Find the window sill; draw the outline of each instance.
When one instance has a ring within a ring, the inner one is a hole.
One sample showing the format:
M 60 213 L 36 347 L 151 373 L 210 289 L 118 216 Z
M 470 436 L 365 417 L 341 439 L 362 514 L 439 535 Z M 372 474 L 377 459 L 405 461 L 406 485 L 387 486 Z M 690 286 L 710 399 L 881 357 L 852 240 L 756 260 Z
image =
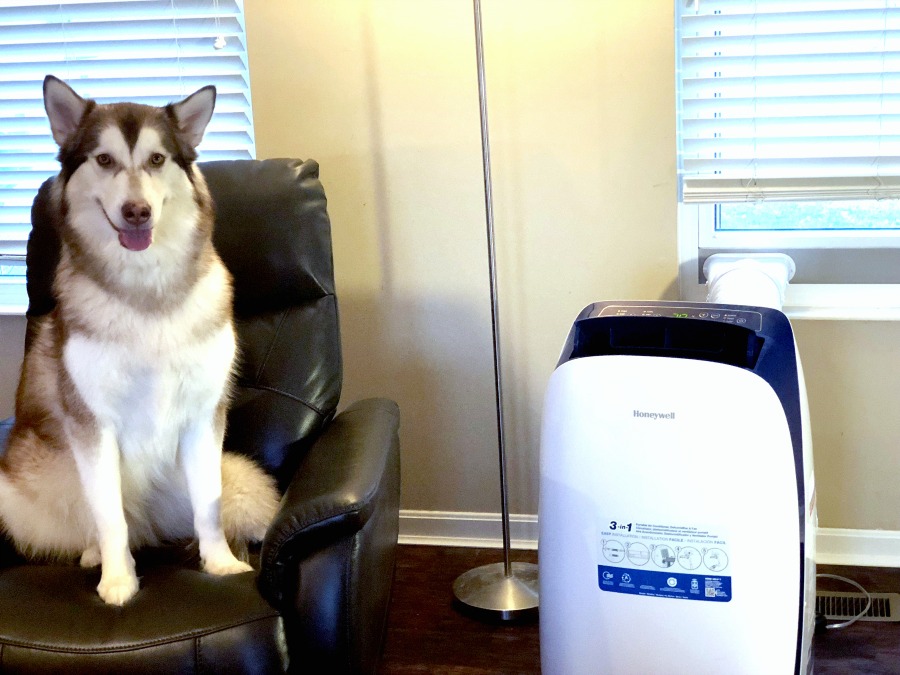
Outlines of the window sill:
M 717 241 L 723 246 L 703 249 L 700 245 L 701 238 L 714 229 L 714 208 L 710 205 L 686 205 L 680 202 L 678 213 L 679 284 L 682 298 L 691 302 L 706 301 L 707 288 L 702 282 L 702 264 L 707 256 L 719 252 L 780 252 L 791 256 L 797 264 L 797 273 L 788 288 L 784 311 L 792 319 L 819 320 L 900 321 L 900 247 L 896 231 L 889 237 L 883 234 L 871 240 L 855 236 L 852 243 L 863 248 L 847 248 L 847 237 L 840 233 L 815 241 L 805 242 L 813 248 L 800 248 L 795 233 L 765 233 L 767 238 L 762 241 Z
M 800 284 L 788 286 L 785 302 L 784 311 L 789 318 L 799 320 L 844 320 L 867 321 L 900 321 L 900 284 Z M 695 302 L 705 302 L 707 290 L 705 285 L 695 284 L 681 293 L 684 300 Z
M 26 312 L 28 305 L 28 301 L 26 287 L 24 280 L 12 280 L 0 278 L 0 316 L 23 316 Z
M 786 297 L 784 311 L 791 319 L 818 320 L 896 321 L 900 320 L 900 284 L 844 284 L 840 285 L 810 284 L 789 286 Z

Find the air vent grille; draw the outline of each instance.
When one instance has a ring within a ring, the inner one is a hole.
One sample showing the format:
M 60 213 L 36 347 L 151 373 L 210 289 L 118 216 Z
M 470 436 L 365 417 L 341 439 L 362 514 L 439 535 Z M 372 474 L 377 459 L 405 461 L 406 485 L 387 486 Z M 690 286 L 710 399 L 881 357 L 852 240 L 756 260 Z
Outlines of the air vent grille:
M 862 593 L 817 591 L 816 602 L 816 613 L 825 615 L 827 619 L 845 620 L 853 618 L 865 609 L 866 603 L 866 597 Z M 894 593 L 870 593 L 871 599 L 871 606 L 866 614 L 858 620 L 862 621 L 880 621 L 885 622 L 900 621 L 900 594 Z

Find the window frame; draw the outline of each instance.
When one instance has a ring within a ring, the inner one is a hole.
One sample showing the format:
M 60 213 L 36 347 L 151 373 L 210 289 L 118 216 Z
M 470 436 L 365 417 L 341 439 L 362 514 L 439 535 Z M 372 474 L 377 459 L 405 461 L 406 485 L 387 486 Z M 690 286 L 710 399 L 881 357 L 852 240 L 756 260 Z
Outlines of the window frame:
M 699 303 L 706 300 L 707 290 L 702 271 L 704 260 L 714 253 L 737 252 L 778 252 L 791 256 L 799 266 L 797 276 L 787 289 L 784 311 L 789 317 L 809 319 L 900 320 L 900 283 L 884 283 L 869 279 L 853 283 L 816 280 L 816 269 L 830 270 L 843 258 L 862 255 L 866 259 L 856 265 L 859 270 L 894 269 L 900 271 L 900 239 L 892 232 L 887 232 L 891 237 L 870 233 L 862 237 L 854 237 L 852 231 L 822 232 L 822 237 L 803 237 L 809 233 L 784 231 L 756 232 L 715 232 L 715 206 L 711 204 L 686 204 L 679 200 L 677 214 L 678 283 L 681 299 Z M 848 240 L 867 239 L 871 247 L 847 247 Z M 759 235 L 748 241 L 748 235 Z
M 785 253 L 795 259 L 799 271 L 787 291 L 785 310 L 789 316 L 802 318 L 887 320 L 900 320 L 900 230 L 716 230 L 715 192 L 692 196 L 693 201 L 685 202 L 683 198 L 682 145 L 681 135 L 683 126 L 681 10 L 686 0 L 675 0 L 676 110 L 678 204 L 677 223 L 678 282 L 681 298 L 690 301 L 704 301 L 707 295 L 702 270 L 704 260 L 714 253 L 769 252 Z M 804 179 L 798 182 L 807 190 L 812 182 L 816 194 L 825 193 L 815 201 L 841 199 L 838 195 L 828 196 L 828 180 Z M 746 199 L 753 199 L 756 184 L 755 180 L 743 186 Z M 780 198 L 777 194 L 760 192 L 759 197 Z M 858 187 L 864 188 L 869 179 L 862 178 Z M 885 181 L 876 178 L 873 182 L 882 188 Z M 731 179 L 731 183 L 739 185 L 744 179 Z M 898 178 L 888 177 L 886 181 L 895 184 Z M 779 180 L 787 185 L 790 181 Z

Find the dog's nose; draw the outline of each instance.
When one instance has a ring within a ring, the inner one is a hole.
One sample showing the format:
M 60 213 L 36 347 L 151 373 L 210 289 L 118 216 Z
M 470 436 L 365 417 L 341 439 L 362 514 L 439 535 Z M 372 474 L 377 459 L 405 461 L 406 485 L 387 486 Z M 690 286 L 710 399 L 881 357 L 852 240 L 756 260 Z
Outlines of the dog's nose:
M 129 201 L 124 203 L 121 210 L 123 219 L 130 225 L 137 226 L 141 226 L 147 223 L 151 216 L 151 209 L 149 204 L 144 201 Z

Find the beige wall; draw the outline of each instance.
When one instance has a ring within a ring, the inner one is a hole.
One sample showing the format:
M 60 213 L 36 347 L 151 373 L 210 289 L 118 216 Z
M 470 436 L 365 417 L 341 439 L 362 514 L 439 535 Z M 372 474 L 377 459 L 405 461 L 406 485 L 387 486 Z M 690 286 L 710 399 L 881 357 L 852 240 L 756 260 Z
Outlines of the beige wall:
M 471 2 L 461 0 L 248 0 L 246 7 L 258 156 L 317 157 L 330 198 L 346 357 L 345 400 L 378 393 L 396 397 L 403 409 L 404 508 L 497 512 L 497 479 L 479 132 Z M 552 3 L 529 0 L 486 0 L 483 5 L 501 300 L 501 323 L 513 512 L 536 513 L 538 437 L 543 390 L 573 317 L 585 304 L 604 298 L 674 298 L 676 196 L 673 1 L 568 0 Z M 900 422 L 892 410 L 899 399 L 900 325 L 851 322 L 804 322 L 796 326 L 809 384 L 818 468 L 820 519 L 824 526 L 900 529 L 900 452 L 895 451 Z
M 403 507 L 412 510 L 499 511 L 482 177 L 471 2 L 460 0 L 246 0 L 246 11 L 258 155 L 312 157 L 320 161 L 332 216 L 345 352 L 345 402 L 371 394 L 398 399 L 403 411 Z M 504 367 L 513 513 L 536 513 L 538 438 L 543 391 L 573 317 L 584 305 L 599 299 L 675 298 L 676 254 L 673 4 L 672 0 L 558 0 L 484 0 L 483 5 L 492 140 Z M 823 526 L 900 529 L 900 417 L 894 412 L 900 397 L 900 325 L 857 322 L 798 322 L 796 328 L 808 380 Z M 25 324 L 21 318 L 0 317 L 0 414 L 10 414 Z
M 9 316 L 0 316 L 0 420 L 13 415 L 14 407 L 15 389 L 17 384 L 22 357 L 25 331 L 25 317 Z
M 330 199 L 346 358 L 345 400 L 374 393 L 395 396 L 403 410 L 403 506 L 410 509 L 499 511 L 481 153 L 471 3 L 457 0 L 324 0 L 303 2 L 269 1 L 246 4 L 258 157 L 289 155 L 318 158 Z M 675 183 L 671 11 L 647 12 L 650 3 L 565 2 L 553 4 L 511 0 L 483 3 L 493 151 L 502 345 L 508 420 L 512 511 L 534 513 L 537 505 L 537 441 L 542 393 L 572 319 L 585 304 L 601 297 L 660 297 L 673 281 L 675 266 Z
M 413 509 L 497 512 L 497 480 L 479 135 L 471 3 L 460 0 L 249 0 L 246 4 L 258 155 L 317 157 L 330 198 L 346 357 L 346 399 L 379 393 L 395 397 L 403 407 L 403 507 Z M 674 298 L 676 193 L 675 170 L 673 4 L 671 0 L 538 2 L 534 0 L 489 0 L 483 3 L 501 306 L 501 323 L 513 512 L 536 513 L 538 486 L 538 440 L 543 390 L 572 319 L 585 304 L 604 298 Z M 899 431 L 898 324 L 800 322 L 796 329 L 809 383 L 818 471 L 820 520 L 824 526 L 900 529 L 900 454 L 894 450 Z
M 795 322 L 795 330 L 807 381 L 816 465 L 820 525 L 826 527 L 900 530 L 900 415 L 898 409 L 900 396 L 900 323 L 879 323 L 855 321 Z

